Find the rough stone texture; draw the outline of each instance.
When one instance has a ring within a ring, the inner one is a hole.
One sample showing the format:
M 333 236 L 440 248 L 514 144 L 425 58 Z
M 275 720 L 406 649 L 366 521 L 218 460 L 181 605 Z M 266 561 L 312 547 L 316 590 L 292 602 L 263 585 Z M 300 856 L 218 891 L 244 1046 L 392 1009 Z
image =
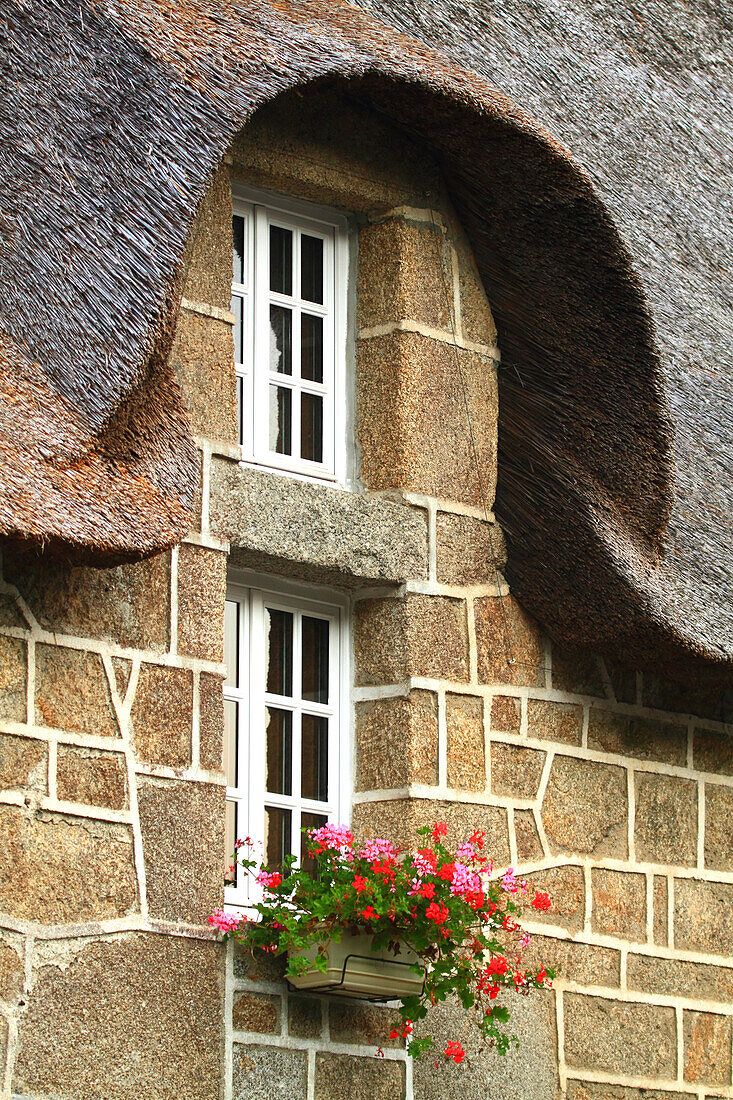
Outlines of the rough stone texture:
M 676 879 L 674 890 L 674 940 L 676 948 L 707 953 L 713 944 L 716 954 L 733 955 L 733 884 L 701 882 L 690 879 Z
M 535 738 L 573 745 L 580 745 L 582 740 L 582 729 L 583 713 L 582 706 L 543 700 L 528 699 L 528 735 Z
M 541 964 L 556 970 L 556 981 L 571 982 L 590 987 L 595 986 L 609 988 L 618 986 L 620 979 L 620 952 L 616 950 L 538 935 L 533 935 L 529 947 L 522 953 L 522 966 L 538 969 Z
M 230 306 L 232 273 L 230 256 L 232 247 L 232 200 L 230 174 L 228 165 L 221 165 L 215 173 L 206 193 L 200 203 L 189 240 L 185 264 L 184 297 L 221 309 L 228 310 Z
M 0 719 L 25 723 L 27 719 L 26 685 L 27 679 L 27 645 L 24 641 L 0 635 Z
M 544 853 L 534 816 L 531 810 L 518 810 L 514 811 L 514 824 L 518 858 L 520 864 L 542 860 Z
M 110 697 L 109 686 L 101 657 L 96 653 L 50 645 L 38 644 L 36 650 L 35 720 L 39 725 L 102 736 L 118 736 L 119 732 Z
M 635 672 L 620 668 L 616 668 L 605 663 L 616 701 L 621 703 L 632 704 L 637 703 L 637 677 Z
M 703 1012 L 685 1011 L 683 1015 L 684 1055 L 684 1079 L 689 1082 L 702 1082 L 715 1085 L 730 1085 L 731 1075 L 731 1017 Z
M 521 699 L 509 696 L 496 696 L 491 700 L 490 719 L 490 731 L 513 733 L 519 733 L 521 726 Z
M 264 1033 L 275 1033 L 280 1031 L 281 997 L 257 993 L 241 992 L 234 995 L 232 1014 L 232 1026 L 235 1030 Z
M 69 923 L 123 916 L 136 909 L 137 891 L 131 830 L 125 826 L 45 812 L 29 813 L 16 807 L 0 806 L 0 834 L 4 839 L 0 852 L 0 909 L 15 917 L 45 923 Z
M 504 564 L 506 551 L 502 533 L 498 525 L 469 516 L 438 512 L 436 519 L 437 551 L 437 580 L 442 583 L 465 586 L 497 584 L 497 569 Z
M 655 944 L 667 946 L 669 941 L 668 920 L 668 899 L 667 880 L 662 876 L 655 876 L 653 886 L 653 935 Z
M 362 329 L 404 319 L 416 321 L 433 328 L 450 329 L 452 308 L 452 275 L 449 258 L 445 255 L 442 227 L 437 224 L 411 222 L 402 217 L 392 217 L 383 221 L 366 225 L 359 235 L 359 277 L 357 291 L 357 328 Z
M 567 1100 L 688 1100 L 689 1094 L 667 1091 L 659 1091 L 647 1089 L 639 1089 L 609 1084 L 574 1080 L 570 1079 L 567 1086 Z
M 355 790 L 361 790 L 401 788 L 411 783 L 438 784 L 438 717 L 437 696 L 427 691 L 413 691 L 406 697 L 388 698 L 355 704 Z
M 222 903 L 222 871 L 224 847 L 224 788 L 215 785 L 191 782 L 139 779 L 138 799 L 146 872 L 148 904 L 151 916 L 202 925 L 214 908 Z
M 643 955 L 629 954 L 627 962 L 627 983 L 629 988 L 644 992 L 726 1003 L 733 1001 L 733 968 L 701 964 L 677 960 L 661 959 Z
M 329 90 L 326 110 L 323 98 L 316 93 L 299 99 L 297 112 L 293 110 L 292 98 L 282 97 L 256 113 L 233 145 L 234 174 L 252 186 L 263 186 L 296 197 L 361 213 L 384 212 L 399 206 L 437 207 L 442 188 L 436 163 L 425 153 L 423 145 L 414 143 L 403 131 L 385 123 L 374 111 Z
M 646 942 L 646 879 L 645 875 L 594 868 L 591 873 L 591 886 L 593 897 L 591 925 L 594 932 L 637 942 Z
M 591 707 L 589 716 L 588 747 L 622 755 L 660 761 L 685 766 L 687 753 L 687 731 L 685 727 L 650 719 L 621 715 L 608 710 Z
M 478 676 L 481 683 L 507 683 L 532 686 L 545 686 L 544 649 L 539 629 L 512 597 L 486 597 L 474 601 L 476 639 L 478 658 Z
M 697 856 L 697 785 L 693 782 L 669 776 L 636 772 L 636 797 L 635 843 L 637 860 L 659 863 L 695 865 Z
M 101 750 L 85 749 L 59 744 L 57 764 L 57 793 L 60 800 L 87 804 L 122 811 L 127 805 L 126 789 L 127 774 L 125 758 L 121 753 L 108 753 Z
M 9 627 L 17 629 L 28 629 L 28 624 L 15 599 L 11 596 L 4 593 L 0 595 L 0 627 Z
M 638 1076 L 653 1076 L 674 1077 L 676 1073 L 676 1030 L 674 1009 L 644 1004 L 626 1003 L 578 994 L 565 995 L 565 1052 L 568 1065 L 594 1070 Z
M 316 1056 L 315 1100 L 343 1100 L 344 1095 L 353 1100 L 405 1100 L 405 1063 L 398 1061 L 319 1052 Z
M 235 978 L 245 978 L 252 981 L 275 982 L 283 982 L 287 960 L 285 956 L 274 956 L 259 949 L 253 953 L 246 950 L 240 945 L 235 943 L 233 955 L 233 970 Z
M 212 460 L 210 522 L 212 533 L 231 542 L 234 564 L 349 587 L 367 580 L 382 583 L 395 583 L 427 577 L 427 529 L 424 511 L 395 501 L 347 492 L 339 488 L 297 480 L 270 471 L 256 470 L 221 460 Z M 269 522 L 262 524 L 262 515 L 266 514 Z
M 484 853 L 502 867 L 510 862 L 506 809 L 473 803 L 445 802 L 429 799 L 405 799 L 355 805 L 353 813 L 354 830 L 359 837 L 387 837 L 404 846 L 414 846 L 417 842 L 416 829 L 443 820 L 448 826 L 448 840 L 452 843 L 467 840 L 476 828 L 486 833 Z
M 223 661 L 223 620 L 226 586 L 226 558 L 223 553 L 185 544 L 179 547 L 178 578 L 178 649 L 181 654 L 217 662 Z
M 726 733 L 703 729 L 696 729 L 694 733 L 693 746 L 693 766 L 697 770 L 728 775 L 733 775 L 733 736 Z
M 15 937 L 4 932 L 0 941 L 0 1000 L 10 1004 L 18 999 L 23 989 L 24 979 L 23 943 L 20 937 Z
M 575 933 L 583 929 L 585 888 L 582 868 L 573 866 L 564 866 L 539 871 L 526 876 L 532 888 L 549 893 L 552 905 L 549 911 L 535 914 L 535 918 L 543 924 L 557 925 Z
M 588 695 L 606 698 L 607 693 L 601 670 L 599 659 L 584 651 L 565 648 L 553 642 L 552 649 L 552 685 L 554 689 L 575 694 Z
M 519 799 L 532 799 L 536 797 L 546 756 L 542 751 L 496 742 L 491 744 L 491 780 L 492 792 L 496 795 Z
M 193 433 L 197 436 L 234 443 L 238 442 L 236 410 L 236 393 L 234 379 L 232 326 L 226 321 L 181 309 L 179 313 L 170 359 L 190 420 Z
M 322 1021 L 322 1001 L 317 998 L 297 996 L 291 993 L 288 998 L 288 1031 L 290 1035 L 302 1038 L 314 1038 L 320 1036 L 323 1028 Z
M 447 500 L 491 508 L 494 497 L 496 474 L 496 426 L 498 401 L 495 362 L 490 358 L 409 332 L 399 331 L 357 342 L 358 436 L 362 451 L 361 477 L 369 490 L 404 489 Z M 471 412 L 474 447 L 468 429 L 466 404 Z
M 425 1056 L 413 1065 L 414 1095 L 421 1100 L 486 1100 L 489 1096 L 508 1100 L 556 1100 L 559 1095 L 556 1066 L 557 1059 L 554 1002 L 551 994 L 534 991 L 526 998 L 508 994 L 503 1002 L 509 1007 L 511 1016 L 507 1029 L 519 1038 L 520 1046 L 504 1057 L 487 1048 L 479 1052 L 478 1033 L 466 1019 L 466 1010 L 459 1008 L 453 1000 L 430 1011 L 426 1023 L 430 1033 L 435 1037 L 438 1051 L 444 1050 L 446 1040 L 459 1038 L 467 1052 L 467 1059 L 459 1067 L 440 1058 L 437 1069 L 431 1056 Z
M 363 1044 L 384 1047 L 402 1048 L 405 1041 L 399 1038 L 390 1039 L 390 1031 L 397 1027 L 402 1028 L 404 1021 L 396 1009 L 356 1002 L 330 1000 L 329 1005 L 330 1036 L 332 1041 L 339 1043 Z
M 733 788 L 715 784 L 705 784 L 705 834 L 704 855 L 706 867 L 727 871 L 733 870 Z
M 220 946 L 191 939 L 145 934 L 131 934 L 106 940 L 75 943 L 75 956 L 61 967 L 51 964 L 39 966 L 27 1011 L 20 1021 L 18 1055 L 13 1086 L 15 1092 L 101 1100 L 219 1100 L 221 1034 L 223 1025 L 223 951 Z
M 290 1050 L 269 1046 L 235 1044 L 233 1048 L 233 1100 L 306 1100 L 307 1080 L 307 1052 L 303 1050 Z
M 170 612 L 170 554 L 163 553 L 141 562 L 104 569 L 48 561 L 35 555 L 10 553 L 4 556 L 5 576 L 18 588 L 42 627 L 60 633 L 111 641 L 123 647 L 162 650 L 168 647 Z
M 43 794 L 47 792 L 48 762 L 48 748 L 46 743 L 36 739 L 10 735 L 0 734 L 0 789 L 27 789 Z
M 142 664 L 131 712 L 131 725 L 136 756 L 141 761 L 157 765 L 183 768 L 191 763 L 191 738 L 193 699 L 193 676 L 189 670 L 149 664 Z
M 483 699 L 474 696 L 446 693 L 447 761 L 447 777 L 448 785 L 455 788 L 482 791 L 486 789 L 486 772 Z
M 419 594 L 407 594 L 404 598 L 368 599 L 357 603 L 354 616 L 354 646 L 357 684 L 401 683 L 412 675 L 459 681 L 468 681 L 468 649 L 465 602 L 457 599 Z
M 542 808 L 543 825 L 551 848 L 555 851 L 566 851 L 620 858 L 627 856 L 627 804 L 626 771 L 619 767 L 557 755 L 553 762 Z
M 199 752 L 201 768 L 219 772 L 222 768 L 223 744 L 223 726 L 224 720 L 222 682 L 222 678 L 213 674 L 201 673 L 199 681 Z

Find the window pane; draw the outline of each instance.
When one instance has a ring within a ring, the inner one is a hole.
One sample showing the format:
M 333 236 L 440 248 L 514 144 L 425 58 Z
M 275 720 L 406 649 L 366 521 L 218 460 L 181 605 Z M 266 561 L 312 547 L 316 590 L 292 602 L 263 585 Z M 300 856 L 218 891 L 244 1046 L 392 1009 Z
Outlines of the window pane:
M 304 700 L 327 703 L 329 698 L 329 621 L 310 617 L 304 615 L 302 619 L 302 696 Z
M 268 706 L 266 716 L 267 739 L 266 762 L 266 789 L 269 793 L 290 795 L 292 791 L 292 713 Z
M 233 281 L 242 284 L 244 283 L 244 219 L 240 216 L 234 215 L 232 220 L 233 230 Z
M 236 886 L 236 865 L 234 857 L 234 848 L 237 837 L 237 826 L 238 808 L 237 804 L 231 801 L 226 801 L 225 826 L 224 878 L 225 885 Z
M 227 667 L 227 674 L 224 682 L 225 686 L 237 687 L 239 683 L 238 673 L 239 657 L 239 623 L 240 605 L 235 601 L 227 600 L 225 604 L 224 629 L 224 662 Z
M 268 664 L 266 681 L 268 693 L 292 697 L 293 621 L 293 613 L 267 608 Z
M 319 383 L 323 383 L 323 318 L 304 313 L 301 317 L 301 374 L 302 378 Z
M 276 226 L 270 226 L 270 290 L 274 292 L 288 295 L 292 295 L 292 231 Z
M 224 699 L 224 767 L 227 785 L 233 787 L 238 787 L 238 705 L 236 701 Z
M 302 233 L 301 238 L 301 298 L 319 304 L 323 303 L 323 240 Z
M 288 389 L 270 385 L 270 423 L 269 430 L 270 450 L 276 453 L 289 455 L 292 453 L 291 438 L 292 410 L 292 392 Z
M 302 721 L 301 796 L 305 798 L 323 801 L 328 801 L 328 718 L 303 713 Z
M 244 303 L 242 298 L 238 296 L 233 296 L 231 300 L 231 311 L 235 318 L 235 323 L 233 331 L 234 345 L 234 360 L 236 364 L 243 364 L 244 360 Z
M 319 463 L 323 461 L 323 397 L 304 392 L 301 395 L 301 458 Z
M 301 815 L 301 828 L 316 829 L 321 827 L 327 823 L 328 819 L 326 815 L 315 814 L 304 811 Z M 304 870 L 309 871 L 312 875 L 315 871 L 312 856 L 307 851 L 306 847 L 307 839 L 306 834 L 301 832 L 300 857 Z
M 270 305 L 270 371 L 288 375 L 292 375 L 292 311 L 280 306 Z
M 265 831 L 264 852 L 266 865 L 272 871 L 277 870 L 282 872 L 284 864 L 284 857 L 291 853 L 291 811 L 279 808 L 265 807 Z

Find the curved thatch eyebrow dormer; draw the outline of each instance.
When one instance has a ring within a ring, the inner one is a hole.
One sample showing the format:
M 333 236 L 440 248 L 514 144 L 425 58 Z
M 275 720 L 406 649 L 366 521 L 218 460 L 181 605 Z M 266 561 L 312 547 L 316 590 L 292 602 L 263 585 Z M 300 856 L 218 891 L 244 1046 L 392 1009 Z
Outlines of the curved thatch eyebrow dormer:
M 427 146 L 438 160 L 474 252 L 497 323 L 502 352 L 498 515 L 510 545 L 510 579 L 517 597 L 563 640 L 671 671 L 725 667 L 726 653 L 675 610 L 674 577 L 665 575 L 661 543 L 671 507 L 670 431 L 651 319 L 625 248 L 587 177 L 562 146 L 490 84 L 344 3 L 319 3 L 111 0 L 80 8 L 76 0 L 14 3 L 6 6 L 2 62 L 5 89 L 0 111 L 2 282 L 0 286 L 1 534 L 102 563 L 140 557 L 175 544 L 186 533 L 195 475 L 195 451 L 167 361 L 185 246 L 197 205 L 231 140 L 258 107 L 291 88 L 330 79 Z

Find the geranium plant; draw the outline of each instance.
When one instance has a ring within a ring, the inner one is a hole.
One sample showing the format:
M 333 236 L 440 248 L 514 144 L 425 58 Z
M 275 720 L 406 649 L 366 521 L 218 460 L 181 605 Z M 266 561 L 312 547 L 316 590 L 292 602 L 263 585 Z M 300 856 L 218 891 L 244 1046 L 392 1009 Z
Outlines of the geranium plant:
M 517 1039 L 505 1029 L 510 1015 L 500 996 L 508 989 L 524 994 L 537 987 L 548 987 L 555 973 L 549 968 L 523 969 L 520 955 L 530 938 L 517 922 L 524 904 L 543 911 L 551 907 L 548 894 L 531 890 L 511 869 L 494 876 L 492 860 L 484 853 L 484 834 L 477 831 L 454 849 L 448 847 L 445 823 L 418 829 L 422 846 L 409 853 L 380 838 L 356 848 L 351 831 L 343 825 L 328 824 L 307 833 L 308 858 L 301 869 L 296 869 L 294 856 L 287 858 L 283 872 L 269 870 L 253 858 L 250 838 L 238 841 L 235 859 L 262 888 L 264 900 L 254 906 L 258 920 L 217 910 L 208 920 L 228 938 L 232 937 L 250 949 L 288 955 L 286 975 L 293 978 L 311 968 L 325 971 L 327 946 L 347 932 L 371 934 L 374 951 L 386 948 L 397 956 L 406 948 L 412 949 L 425 967 L 423 993 L 404 997 L 399 1007 L 405 1023 L 390 1036 L 406 1038 L 409 1053 L 417 1058 L 435 1045 L 431 1035 L 413 1035 L 414 1024 L 426 1016 L 431 1006 L 453 995 L 472 1014 L 483 1037 L 503 1055 Z M 444 1057 L 460 1064 L 466 1055 L 460 1042 L 452 1039 L 445 1048 Z

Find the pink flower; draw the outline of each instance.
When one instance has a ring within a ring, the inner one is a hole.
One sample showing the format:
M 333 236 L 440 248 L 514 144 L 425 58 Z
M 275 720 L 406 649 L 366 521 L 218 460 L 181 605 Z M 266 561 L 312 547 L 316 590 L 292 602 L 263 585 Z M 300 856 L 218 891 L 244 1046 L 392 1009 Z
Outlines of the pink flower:
M 385 857 L 388 859 L 395 857 L 397 852 L 394 846 L 390 841 L 378 838 L 366 842 L 358 854 L 359 858 L 366 860 L 371 863 L 379 860 Z
M 354 837 L 351 831 L 345 825 L 328 823 L 318 829 L 310 830 L 308 834 L 316 846 L 315 850 L 316 854 L 326 850 L 334 850 L 343 854 L 352 849 Z
M 268 890 L 276 888 L 282 884 L 283 878 L 279 872 L 268 873 L 262 869 L 256 876 L 256 882 Z
M 521 937 L 519 943 L 520 949 L 523 950 L 529 946 L 531 938 L 530 934 L 528 932 L 524 932 Z
M 516 893 L 518 888 L 517 881 L 512 867 L 509 867 L 501 880 L 501 885 L 504 890 L 511 893 Z
M 476 859 L 477 855 L 476 851 L 473 845 L 469 843 L 462 843 L 457 847 L 456 852 L 457 861 L 466 862 L 471 862 Z
M 479 874 L 462 864 L 457 862 L 454 866 L 450 888 L 451 892 L 455 895 L 465 895 L 470 892 L 476 893 L 481 891 L 481 880 Z
M 412 858 L 412 866 L 423 876 L 434 874 L 437 868 L 437 858 L 432 849 L 427 848 L 417 851 Z
M 222 933 L 229 933 L 235 931 L 241 923 L 247 923 L 247 917 L 227 913 L 222 909 L 216 909 L 207 919 L 209 923 Z

